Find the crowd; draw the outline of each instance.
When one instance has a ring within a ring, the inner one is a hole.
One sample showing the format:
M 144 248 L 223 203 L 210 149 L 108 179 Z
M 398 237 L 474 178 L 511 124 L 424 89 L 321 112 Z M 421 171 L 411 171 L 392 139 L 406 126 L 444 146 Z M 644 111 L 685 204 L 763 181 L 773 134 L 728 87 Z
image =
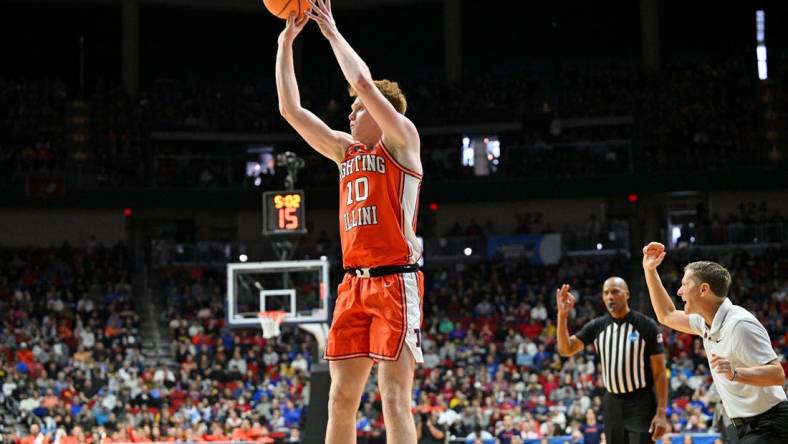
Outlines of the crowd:
M 21 412 L 24 430 L 4 430 L 4 440 L 26 444 L 42 438 L 55 443 L 178 441 L 298 441 L 308 407 L 311 336 L 285 329 L 281 337 L 265 341 L 258 331 L 233 331 L 224 326 L 224 273 L 218 269 L 198 266 L 160 269 L 155 290 L 162 302 L 161 316 L 171 333 L 175 367 L 145 361 L 140 354 L 138 316 L 130 309 L 127 253 L 123 247 L 82 250 L 65 246 L 61 249 L 8 251 L 1 256 L 0 307 L 3 323 L 0 373 L 2 405 L 8 412 Z M 570 327 L 571 332 L 602 311 L 599 284 L 610 275 L 629 277 L 633 289 L 632 308 L 643 308 L 644 298 L 626 257 L 566 257 L 558 266 L 534 267 L 527 261 L 485 262 L 453 268 L 428 270 L 423 343 L 426 363 L 417 370 L 413 401 L 414 416 L 422 432 L 438 428 L 459 439 L 495 436 L 503 443 L 568 435 L 592 444 L 601 432 L 600 397 L 604 390 L 591 347 L 573 358 L 563 359 L 555 353 L 554 288 L 565 281 L 573 285 L 579 299 Z M 782 250 L 729 250 L 714 258 L 729 266 L 734 278 L 730 298 L 750 308 L 767 327 L 780 356 L 788 357 L 784 324 L 788 315 L 788 253 Z M 716 407 L 703 350 L 697 337 L 665 332 L 670 368 L 670 418 L 674 433 L 710 432 Z M 379 442 L 385 434 L 380 399 L 372 377 L 360 405 L 357 424 L 360 442 Z M 706 254 L 687 249 L 681 256 L 672 255 L 661 270 L 670 292 L 678 288 L 682 264 Z
M 160 272 L 160 290 L 164 308 L 160 318 L 166 321 L 173 337 L 172 348 L 179 372 L 173 375 L 174 388 L 166 392 L 173 401 L 166 407 L 170 414 L 156 422 L 157 427 L 167 428 L 167 438 L 176 439 L 184 433 L 192 433 L 195 439 L 202 439 L 210 430 L 211 439 L 219 441 L 239 440 L 271 442 L 275 439 L 297 439 L 304 424 L 304 413 L 308 405 L 308 387 L 312 337 L 292 330 L 275 339 L 265 340 L 258 330 L 232 331 L 225 324 L 225 272 L 207 267 L 163 268 Z
M 74 160 L 92 165 L 91 171 L 95 171 L 95 176 L 83 179 L 89 183 L 94 183 L 96 187 L 128 187 L 144 185 L 153 171 L 148 159 L 151 152 L 149 148 L 149 137 L 151 122 L 148 99 L 144 96 L 136 98 L 127 96 L 120 91 L 120 85 L 99 83 L 87 98 L 74 103 L 76 110 L 72 111 L 70 118 L 85 119 L 88 141 L 80 151 L 85 154 Z
M 520 122 L 523 129 L 488 135 L 500 137 L 502 154 L 496 175 L 506 177 L 604 176 L 612 174 L 657 173 L 682 169 L 726 170 L 733 166 L 767 166 L 771 162 L 758 134 L 756 80 L 748 62 L 707 58 L 701 64 L 697 60 L 672 62 L 656 72 L 646 73 L 629 64 L 597 63 L 592 66 L 566 66 L 557 72 L 513 69 L 468 77 L 460 86 L 403 79 L 402 83 L 409 96 L 409 115 L 420 127 L 487 122 Z M 63 171 L 66 160 L 88 161 L 93 175 L 87 182 L 118 187 L 143 185 L 174 186 L 243 186 L 245 161 L 237 145 L 211 148 L 207 154 L 224 157 L 219 160 L 207 158 L 205 143 L 150 141 L 151 131 L 258 133 L 291 131 L 278 113 L 273 81 L 260 80 L 204 83 L 191 79 L 155 81 L 136 97 L 125 96 L 117 86 L 98 84 L 79 101 L 61 82 L 0 80 L 0 99 L 4 120 L 0 168 L 9 178 L 35 171 Z M 322 78 L 307 79 L 301 84 L 303 103 L 334 128 L 346 128 L 350 100 L 342 84 Z M 461 179 L 474 173 L 460 162 L 463 134 L 424 136 L 425 168 L 435 177 Z M 88 129 L 85 152 L 74 153 L 74 116 L 87 119 Z M 331 185 L 335 178 L 331 171 L 321 171 L 318 178 L 310 174 L 308 185 Z M 632 118 L 628 123 L 602 123 L 584 119 L 615 116 Z
M 643 160 L 640 164 L 643 172 L 654 172 L 675 170 L 677 165 L 694 169 L 715 170 L 721 171 L 767 163 L 769 159 L 764 144 L 759 143 L 757 104 L 757 82 L 743 59 L 737 60 L 730 59 L 714 63 L 689 63 L 666 67 L 659 75 L 644 77 L 638 98 L 642 129 L 642 148 Z
M 128 250 L 121 244 L 109 248 L 91 242 L 86 248 L 73 248 L 67 244 L 53 249 L 3 249 L 0 255 L 0 379 L 2 386 L 0 393 L 0 422 L 5 440 L 15 440 L 14 423 L 18 421 L 25 425 L 36 425 L 31 431 L 41 431 L 51 437 L 68 432 L 68 436 L 93 436 L 118 423 L 118 415 L 144 402 L 146 379 L 140 350 L 139 317 L 133 308 Z
M 3 385 L 0 394 L 0 442 L 86 443 L 213 440 L 272 442 L 276 438 L 296 440 L 303 424 L 304 399 L 308 399 L 308 354 L 303 351 L 311 339 L 298 336 L 285 337 L 280 343 L 267 342 L 256 332 L 235 334 L 223 328 L 223 282 L 214 280 L 209 270 L 192 269 L 170 275 L 163 271 L 161 293 L 166 302 L 162 314 L 172 331 L 177 368 L 143 358 L 139 317 L 132 306 L 128 251 L 121 244 L 110 249 L 99 245 L 80 250 L 66 245 L 58 249 L 5 250 L 0 257 L 0 381 Z
M 13 180 L 14 176 L 22 174 L 60 172 L 64 171 L 67 152 L 62 139 L 62 133 L 56 129 L 63 124 L 67 93 L 65 84 L 57 81 L 23 82 L 0 78 L 0 154 L 0 175 L 6 180 Z
M 441 302 L 425 317 L 430 324 L 425 330 L 425 365 L 417 385 L 420 411 L 435 414 L 435 420 L 455 436 L 468 436 L 478 426 L 493 436 L 499 436 L 510 428 L 506 423 L 512 421 L 522 438 L 535 438 L 557 434 L 582 435 L 589 424 L 588 410 L 599 412 L 599 396 L 603 391 L 597 373 L 592 348 L 569 360 L 561 360 L 553 350 L 555 333 L 553 304 L 550 296 L 557 285 L 566 281 L 574 286 L 580 299 L 569 331 L 574 331 L 602 311 L 599 285 L 605 277 L 616 274 L 625 276 L 626 262 L 591 259 L 566 259 L 559 267 L 529 271 L 526 264 L 482 265 L 464 272 L 460 278 L 448 271 L 430 278 L 432 300 Z M 733 275 L 732 300 L 753 310 L 769 331 L 779 356 L 788 357 L 784 324 L 788 311 L 788 288 L 786 250 L 782 249 L 757 252 L 731 250 L 715 258 L 730 267 Z M 698 337 L 666 332 L 666 345 L 669 352 L 671 401 L 669 412 L 674 433 L 710 431 L 716 399 L 709 389 L 711 382 L 703 349 Z M 661 269 L 669 289 L 674 295 L 680 284 L 683 264 L 708 255 L 688 249 L 685 254 L 673 258 Z M 642 294 L 630 300 L 632 308 L 649 310 Z M 637 276 L 631 276 L 632 287 L 637 289 Z M 466 313 L 460 317 L 449 313 Z
M 66 84 L 58 80 L 31 80 L 0 78 L 0 176 L 5 183 L 22 182 L 31 176 L 58 177 L 79 171 L 77 182 L 84 187 L 126 187 L 143 183 L 149 163 L 146 159 L 150 128 L 147 98 L 143 96 L 136 98 L 126 96 L 119 91 L 120 86 L 100 82 L 85 96 L 70 91 Z

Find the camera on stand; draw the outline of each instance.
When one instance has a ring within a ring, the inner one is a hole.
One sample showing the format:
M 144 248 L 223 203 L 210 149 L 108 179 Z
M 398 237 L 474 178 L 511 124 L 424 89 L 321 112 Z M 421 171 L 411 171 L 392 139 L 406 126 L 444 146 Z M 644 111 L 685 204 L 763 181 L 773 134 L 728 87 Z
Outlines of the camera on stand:
M 294 189 L 299 170 L 305 167 L 305 160 L 294 153 L 290 151 L 284 152 L 276 155 L 276 159 L 277 165 L 287 169 L 288 173 L 285 179 L 285 187 L 288 191 Z

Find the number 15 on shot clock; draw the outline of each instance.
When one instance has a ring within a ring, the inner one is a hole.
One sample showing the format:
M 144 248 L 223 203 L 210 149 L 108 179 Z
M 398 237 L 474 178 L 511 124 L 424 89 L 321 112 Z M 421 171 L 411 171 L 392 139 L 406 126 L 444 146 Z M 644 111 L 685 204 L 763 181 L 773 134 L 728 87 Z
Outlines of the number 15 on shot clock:
M 292 233 L 297 234 L 306 233 L 305 206 L 305 196 L 303 190 L 292 190 L 288 191 L 268 191 L 263 193 L 263 235 L 282 234 L 287 234 Z

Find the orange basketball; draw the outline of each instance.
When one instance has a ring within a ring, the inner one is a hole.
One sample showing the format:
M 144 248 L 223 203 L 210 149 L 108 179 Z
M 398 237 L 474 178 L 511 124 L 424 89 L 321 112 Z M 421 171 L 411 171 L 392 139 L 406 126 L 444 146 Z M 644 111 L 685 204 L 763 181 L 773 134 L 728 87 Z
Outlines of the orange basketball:
M 265 7 L 274 15 L 283 19 L 287 19 L 291 13 L 295 13 L 298 18 L 309 8 L 309 2 L 306 0 L 263 0 Z

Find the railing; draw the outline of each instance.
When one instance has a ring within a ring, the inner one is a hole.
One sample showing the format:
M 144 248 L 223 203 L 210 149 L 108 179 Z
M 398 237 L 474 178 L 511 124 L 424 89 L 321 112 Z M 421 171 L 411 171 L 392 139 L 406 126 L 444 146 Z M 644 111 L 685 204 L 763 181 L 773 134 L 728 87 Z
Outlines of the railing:
M 199 241 L 192 243 L 178 243 L 170 239 L 153 239 L 150 243 L 150 256 L 152 268 L 159 268 L 173 265 L 184 266 L 191 265 L 222 266 L 229 262 L 239 262 L 241 254 L 247 253 L 245 246 L 238 243 L 226 242 Z
M 473 259 L 486 254 L 488 238 L 484 235 L 472 236 L 447 236 L 425 239 L 424 252 L 426 260 L 432 261 Z M 629 251 L 629 232 L 626 228 L 618 230 L 606 230 L 596 234 L 591 234 L 583 232 L 567 232 L 561 233 L 561 249 L 565 252 L 596 252 Z
M 568 252 L 579 251 L 598 251 L 619 250 L 628 251 L 630 245 L 628 228 L 620 228 L 622 229 L 605 230 L 595 234 L 588 233 L 566 232 L 562 233 L 561 241 L 563 250 Z
M 693 246 L 726 245 L 759 244 L 784 244 L 788 242 L 788 223 L 748 224 L 734 223 L 711 227 L 696 227 L 683 229 L 680 238 L 676 240 L 676 245 Z
M 562 142 L 550 144 L 538 144 L 508 147 L 508 157 L 502 161 L 510 165 L 502 164 L 502 169 L 507 172 L 509 176 L 516 177 L 523 175 L 530 177 L 575 177 L 604 176 L 630 174 L 634 172 L 632 145 L 629 140 L 609 140 Z
M 234 178 L 233 165 L 233 158 L 229 156 L 207 155 L 158 155 L 153 158 L 153 173 L 152 177 L 153 183 L 147 184 L 157 188 L 164 188 L 173 186 L 180 187 L 186 186 L 191 187 L 225 188 L 243 181 L 243 177 Z
M 424 252 L 425 260 L 438 260 L 447 259 L 452 260 L 456 258 L 471 257 L 479 257 L 479 255 L 484 255 L 486 247 L 486 238 L 481 234 L 476 236 L 448 236 L 425 239 Z

